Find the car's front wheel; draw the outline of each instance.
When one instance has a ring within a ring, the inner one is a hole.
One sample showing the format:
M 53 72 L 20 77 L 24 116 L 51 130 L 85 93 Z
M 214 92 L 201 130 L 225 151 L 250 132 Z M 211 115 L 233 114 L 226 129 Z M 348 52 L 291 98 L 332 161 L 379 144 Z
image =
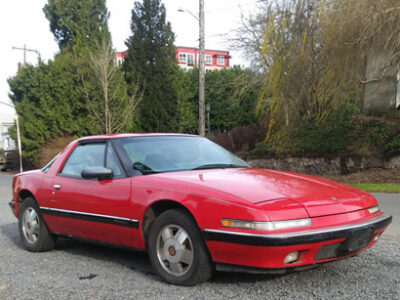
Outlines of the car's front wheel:
M 166 282 L 179 285 L 194 285 L 206 281 L 211 277 L 213 268 L 208 252 L 197 226 L 190 216 L 183 210 L 169 210 L 158 216 L 151 226 L 148 238 L 148 252 L 151 263 L 158 273 Z
M 49 251 L 55 247 L 55 239 L 50 233 L 44 221 L 39 212 L 39 208 L 36 202 L 33 198 L 28 197 L 20 204 L 19 213 L 19 219 L 18 224 L 20 237 L 24 244 L 26 249 L 33 252 L 38 252 Z

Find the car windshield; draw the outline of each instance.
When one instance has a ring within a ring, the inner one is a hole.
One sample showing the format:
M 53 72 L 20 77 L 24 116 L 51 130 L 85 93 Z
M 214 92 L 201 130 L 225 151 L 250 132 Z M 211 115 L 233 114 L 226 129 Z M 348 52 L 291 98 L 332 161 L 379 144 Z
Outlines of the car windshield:
M 201 169 L 228 168 L 249 167 L 249 165 L 242 160 L 218 145 L 205 138 L 193 136 L 150 136 L 148 137 L 136 137 L 120 139 L 116 143 L 122 148 L 129 158 L 130 163 L 134 169 L 138 170 L 143 174 L 149 174 L 165 172 Z

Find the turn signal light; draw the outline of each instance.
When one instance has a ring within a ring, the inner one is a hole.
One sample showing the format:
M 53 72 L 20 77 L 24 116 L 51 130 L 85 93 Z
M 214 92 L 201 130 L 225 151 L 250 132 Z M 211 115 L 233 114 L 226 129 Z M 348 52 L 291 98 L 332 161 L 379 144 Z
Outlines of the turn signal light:
M 222 224 L 224 227 L 239 228 L 245 229 L 262 230 L 267 230 L 269 231 L 286 229 L 290 228 L 303 227 L 311 226 L 311 219 L 307 218 L 308 219 L 297 219 L 293 220 L 275 221 L 268 222 L 248 221 L 242 220 L 226 219 L 222 219 Z
M 375 207 L 368 208 L 369 213 L 372 214 L 379 212 L 380 210 L 378 206 L 373 206 Z

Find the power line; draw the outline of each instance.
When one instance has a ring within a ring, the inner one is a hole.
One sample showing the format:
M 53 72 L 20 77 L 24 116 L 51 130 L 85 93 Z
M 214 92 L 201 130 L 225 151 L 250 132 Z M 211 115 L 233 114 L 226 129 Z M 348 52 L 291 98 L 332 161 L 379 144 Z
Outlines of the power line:
M 13 45 L 12 49 L 15 50 L 22 50 L 24 52 L 23 55 L 23 63 L 25 66 L 26 62 L 26 52 L 35 52 L 38 56 L 39 58 L 40 56 L 40 54 L 38 50 L 34 49 L 32 49 L 26 48 L 26 45 L 24 44 L 23 48 L 18 47 L 14 47 Z

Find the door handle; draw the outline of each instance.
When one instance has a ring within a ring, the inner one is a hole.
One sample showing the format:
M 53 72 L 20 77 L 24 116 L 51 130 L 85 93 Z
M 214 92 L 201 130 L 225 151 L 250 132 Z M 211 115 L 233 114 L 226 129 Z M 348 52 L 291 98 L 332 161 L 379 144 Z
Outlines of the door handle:
M 61 187 L 61 185 L 59 184 L 55 184 L 53 185 L 54 189 L 55 189 L 59 190 Z

